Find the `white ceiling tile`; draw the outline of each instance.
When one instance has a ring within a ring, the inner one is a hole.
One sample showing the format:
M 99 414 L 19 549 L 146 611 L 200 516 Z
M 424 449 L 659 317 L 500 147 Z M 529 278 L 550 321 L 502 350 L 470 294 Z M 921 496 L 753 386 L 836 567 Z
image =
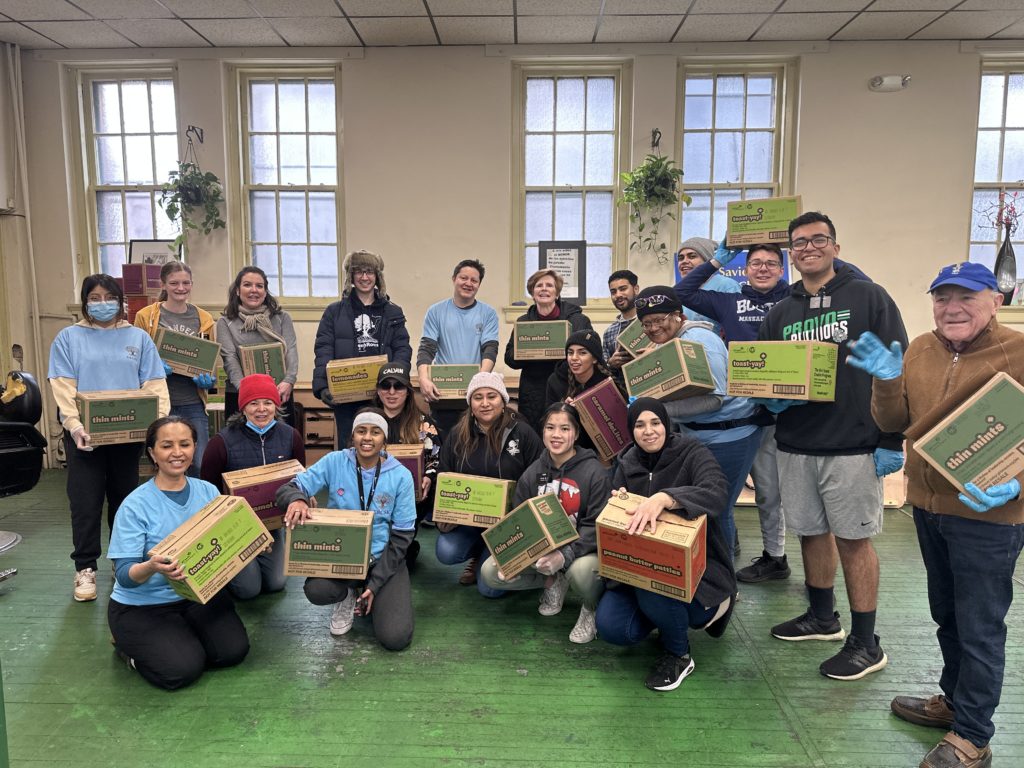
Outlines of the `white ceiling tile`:
M 437 45 L 437 38 L 428 17 L 396 17 L 392 18 L 353 18 L 352 21 L 367 46 L 384 45 L 400 46 L 415 45 Z
M 70 20 L 89 19 L 88 15 L 64 0 L 0 0 L 0 12 L 14 20 Z
M 513 11 L 513 0 L 426 0 L 432 15 L 437 16 L 488 15 L 511 15 Z
M 176 19 L 113 19 L 107 22 L 113 29 L 138 45 L 144 47 L 209 47 L 209 43 L 181 21 Z
M 908 11 L 949 10 L 963 0 L 876 0 L 869 10 L 874 11 Z M 1021 0 L 1011 0 L 1018 3 Z
M 535 15 L 561 15 L 568 16 L 592 14 L 596 16 L 600 12 L 602 0 L 558 0 L 554 2 L 550 0 L 517 0 L 517 13 L 520 17 Z
M 0 27 L 0 41 L 16 44 L 26 49 L 60 48 L 59 44 L 18 23 L 10 22 L 1 22 Z
M 42 21 L 28 23 L 31 28 L 69 48 L 112 48 L 135 47 L 131 42 L 100 21 Z
M 726 13 L 771 12 L 779 6 L 779 0 L 695 0 L 694 4 L 689 13 Z
M 333 0 L 249 0 L 250 4 L 263 16 L 267 18 L 310 17 L 341 17 L 341 13 Z
M 663 15 L 684 14 L 691 4 L 690 0 L 605 0 L 603 15 Z
M 783 12 L 792 12 L 861 11 L 871 4 L 871 0 L 786 0 L 779 10 Z
M 155 0 L 74 0 L 77 6 L 97 19 L 131 19 L 168 18 L 172 16 L 171 12 Z
M 938 11 L 920 11 L 918 12 L 895 12 L 877 13 L 869 12 L 861 14 L 839 32 L 833 39 L 840 40 L 892 40 L 905 39 L 937 18 L 942 13 Z
M 522 44 L 543 43 L 588 43 L 592 42 L 596 24 L 596 17 L 588 16 L 535 16 L 533 17 L 519 17 L 518 22 L 518 42 Z
M 291 46 L 361 46 L 360 42 L 348 21 L 340 17 L 313 18 L 306 17 L 287 19 L 271 19 L 270 23 Z
M 681 28 L 674 39 L 675 42 L 732 41 L 746 41 L 768 17 L 768 14 L 708 14 L 694 15 L 687 15 Z
M 208 0 L 162 0 L 160 1 L 179 17 L 188 19 L 200 18 L 239 19 L 254 18 L 258 15 L 245 0 L 216 0 L 212 2 Z
M 243 18 L 223 19 L 190 19 L 189 23 L 203 36 L 216 46 L 229 47 L 247 47 L 280 46 L 284 44 L 282 39 L 271 27 L 268 22 L 261 19 L 247 19 Z
M 350 16 L 386 17 L 391 16 L 426 16 L 426 10 L 421 0 L 340 0 L 342 8 Z
M 990 10 L 1003 10 L 1016 11 L 1024 13 L 1024 4 L 1019 0 L 964 0 L 966 1 L 955 9 L 959 11 Z
M 514 43 L 514 23 L 512 17 L 501 17 L 433 16 L 442 44 L 448 45 L 493 45 Z
M 981 39 L 992 35 L 1020 20 L 1022 13 L 1018 11 L 981 11 L 965 12 L 957 11 L 949 12 L 915 35 L 913 39 Z
M 598 30 L 595 42 L 641 42 L 664 43 L 670 42 L 674 33 L 682 19 L 681 15 L 652 15 L 648 16 L 603 16 Z
M 808 13 L 804 14 L 774 14 L 755 35 L 754 40 L 826 40 L 854 16 L 854 13 Z
M 1002 39 L 1024 39 L 1024 18 L 1022 20 L 1001 31 L 995 35 L 995 38 Z

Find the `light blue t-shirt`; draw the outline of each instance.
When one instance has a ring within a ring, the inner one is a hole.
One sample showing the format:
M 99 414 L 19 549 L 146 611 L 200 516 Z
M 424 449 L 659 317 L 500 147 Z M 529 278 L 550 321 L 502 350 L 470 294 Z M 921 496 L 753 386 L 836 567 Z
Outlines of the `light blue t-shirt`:
M 156 486 L 155 479 L 151 479 L 127 496 L 117 511 L 108 549 L 108 558 L 112 560 L 123 559 L 148 560 L 150 550 L 200 509 L 219 495 L 218 489 L 208 482 L 193 478 L 186 478 L 189 488 L 189 496 L 184 506 L 175 502 Z M 181 600 L 163 575 L 155 574 L 137 587 L 125 587 L 115 581 L 111 599 L 125 605 L 157 605 Z
M 723 293 L 741 293 L 741 287 L 739 283 L 731 278 L 718 272 L 716 272 L 702 285 L 700 290 L 705 290 Z M 713 319 L 694 311 L 694 310 L 684 307 L 683 313 L 686 319 L 692 321 L 708 322 L 713 325 L 716 332 L 721 332 L 721 325 Z
M 68 378 L 77 380 L 77 391 L 138 390 L 146 381 L 165 378 L 164 367 L 153 341 L 145 331 L 132 325 L 105 329 L 73 325 L 60 330 L 51 347 L 48 378 Z
M 442 365 L 446 364 L 479 365 L 482 361 L 482 345 L 490 341 L 498 342 L 499 325 L 496 310 L 479 300 L 465 310 L 456 306 L 453 299 L 445 299 L 429 307 L 424 318 L 422 336 L 437 341 L 437 352 L 433 364 Z
M 408 469 L 391 455 L 382 461 L 381 471 L 369 510 L 374 513 L 370 551 L 373 558 L 379 558 L 388 543 L 391 528 L 408 531 L 414 529 L 416 521 L 415 496 L 412 476 Z M 356 478 L 357 465 L 354 448 L 329 453 L 295 478 L 294 483 L 310 497 L 326 487 L 328 491 L 328 509 L 361 510 L 358 482 Z M 364 499 L 368 500 L 376 468 L 361 471 L 363 481 Z

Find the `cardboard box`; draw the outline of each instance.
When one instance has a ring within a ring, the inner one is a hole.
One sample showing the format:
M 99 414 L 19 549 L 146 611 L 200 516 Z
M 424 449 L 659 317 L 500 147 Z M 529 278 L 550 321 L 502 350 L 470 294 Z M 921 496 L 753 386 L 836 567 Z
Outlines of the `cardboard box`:
M 125 297 L 126 313 L 128 322 L 133 323 L 138 312 L 146 306 L 155 302 L 155 299 L 146 296 L 126 295 Z
M 220 344 L 201 337 L 180 333 L 162 327 L 157 330 L 155 341 L 160 358 L 176 373 L 189 377 L 193 377 L 203 373 L 213 374 L 220 362 Z
M 529 361 L 534 360 L 560 360 L 565 358 L 565 344 L 571 330 L 568 321 L 556 320 L 554 321 L 518 321 L 514 323 L 513 342 L 513 356 L 515 360 Z
M 179 562 L 185 573 L 185 580 L 168 582 L 177 594 L 184 598 L 206 604 L 236 575 L 256 558 L 271 542 L 271 535 L 244 499 L 232 496 L 218 496 L 171 533 L 150 551 L 150 556 L 163 556 Z
M 330 392 L 335 402 L 340 403 L 362 402 L 373 399 L 376 391 L 376 382 L 380 368 L 389 362 L 386 355 L 334 360 L 329 361 L 326 366 L 326 375 Z
M 633 441 L 627 422 L 627 404 L 612 379 L 606 379 L 597 385 L 582 392 L 574 398 L 574 405 L 579 413 L 581 424 L 593 442 L 600 457 L 607 460 L 612 458 Z
M 639 319 L 634 319 L 616 338 L 618 344 L 626 350 L 634 358 L 638 357 L 640 353 L 653 345 L 653 343 L 647 335 L 643 328 Z
M 303 425 L 304 443 L 308 446 L 312 445 L 333 448 L 335 444 L 336 428 L 336 421 L 333 410 L 316 410 L 303 408 Z
M 158 416 L 158 400 L 156 396 L 144 394 L 141 390 L 108 390 L 95 392 L 78 392 L 76 399 L 81 420 L 94 446 L 139 442 L 144 442 L 147 429 Z
M 207 404 L 217 403 L 222 404 L 225 402 L 225 394 L 227 382 L 227 375 L 221 361 L 218 362 L 215 374 L 216 383 L 214 389 L 208 390 L 207 399 Z
M 430 365 L 429 370 L 430 377 L 440 394 L 440 400 L 436 405 L 443 408 L 465 408 L 467 389 L 470 381 L 474 375 L 480 371 L 479 366 L 473 365 Z
M 271 376 L 278 385 L 283 381 L 286 374 L 284 345 L 278 342 L 273 343 L 239 346 L 239 351 L 241 363 L 244 375 L 259 374 L 266 374 Z
M 313 516 L 305 524 L 286 531 L 284 575 L 359 580 L 364 579 L 368 573 L 370 545 L 372 537 L 373 513 L 368 511 L 324 509 L 312 509 Z
M 625 532 L 631 520 L 630 511 L 636 508 L 646 497 L 633 494 L 616 494 L 600 514 L 596 522 L 599 574 L 606 578 L 663 595 L 684 602 L 690 602 L 706 568 L 706 517 L 702 516 L 693 521 L 668 513 L 662 514 L 653 533 L 647 528 L 644 533 L 629 534 Z
M 507 514 L 510 508 L 516 481 L 497 479 L 457 473 L 439 473 L 436 478 L 434 516 L 434 522 L 452 523 L 476 527 L 488 528 Z
M 158 298 L 162 290 L 162 284 L 160 276 L 162 265 L 156 264 L 123 264 L 122 269 L 123 290 L 126 295 L 146 296 L 153 299 Z
M 268 529 L 272 531 L 283 527 L 283 514 L 274 502 L 277 489 L 291 480 L 305 469 L 299 461 L 293 459 L 241 470 L 222 473 L 224 486 L 232 496 L 243 497 Z
M 785 197 L 735 201 L 727 203 L 727 231 L 726 238 L 728 247 L 739 247 L 762 243 L 776 243 L 789 245 L 788 224 L 802 213 L 801 196 Z
M 410 471 L 413 477 L 414 487 L 417 498 L 420 493 L 420 486 L 424 471 L 424 449 L 422 443 L 412 444 L 390 444 L 386 446 L 387 453 L 394 457 Z
M 649 396 L 661 400 L 673 400 L 707 393 L 715 389 L 715 382 L 703 346 L 699 343 L 676 338 L 623 365 L 622 369 L 629 395 L 635 397 Z
M 914 441 L 913 448 L 954 486 L 966 492 L 965 483 L 972 482 L 982 489 L 1005 482 L 1024 471 L 1024 387 L 1005 373 L 998 373 L 930 430 Z
M 505 517 L 483 532 L 482 536 L 498 567 L 506 578 L 511 578 L 523 571 L 544 555 L 579 538 L 576 529 L 561 505 L 556 494 L 552 493 L 530 499 L 514 509 Z
M 813 341 L 748 341 L 750 342 L 729 342 L 727 394 L 732 396 L 774 398 L 828 402 L 834 401 L 836 372 L 838 359 L 838 345 L 829 342 Z

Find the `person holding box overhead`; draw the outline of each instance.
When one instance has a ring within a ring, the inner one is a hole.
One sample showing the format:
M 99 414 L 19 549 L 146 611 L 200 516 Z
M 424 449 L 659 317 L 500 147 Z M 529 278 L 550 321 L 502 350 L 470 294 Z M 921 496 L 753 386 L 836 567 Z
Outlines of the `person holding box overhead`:
M 657 691 L 674 690 L 695 668 L 689 652 L 688 628 L 701 628 L 717 639 L 725 632 L 736 602 L 736 583 L 731 560 L 731 545 L 718 520 L 729 493 L 727 481 L 711 452 L 695 438 L 674 432 L 664 403 L 651 398 L 639 398 L 629 406 L 628 423 L 634 442 L 622 452 L 612 478 L 612 488 L 648 497 L 635 509 L 627 534 L 638 534 L 648 527 L 653 532 L 662 513 L 669 511 L 690 520 L 706 514 L 706 569 L 690 603 L 624 584 L 609 583 L 597 607 L 596 622 L 599 637 L 615 645 L 636 645 L 658 628 L 663 652 L 644 682 L 647 688 Z
M 386 290 L 383 258 L 364 249 L 347 254 L 342 265 L 344 280 L 341 300 L 330 304 L 325 310 L 319 324 L 314 345 L 315 356 L 312 385 L 313 393 L 334 411 L 338 449 L 344 448 L 355 414 L 366 402 L 336 403 L 330 394 L 326 369 L 327 363 L 336 360 L 383 355 L 391 362 L 411 364 L 412 354 L 405 316 L 401 307 L 391 301 Z
M 147 431 L 145 445 L 149 457 L 156 467 L 156 475 L 126 497 L 115 520 L 108 553 L 115 570 L 115 583 L 108 606 L 108 620 L 116 652 L 149 683 L 167 690 L 183 688 L 198 679 L 207 667 L 226 667 L 240 664 L 250 650 L 245 628 L 229 595 L 222 589 L 206 605 L 180 598 L 167 581 L 184 578 L 179 562 L 148 554 L 155 546 L 219 495 L 216 487 L 204 481 L 186 476 L 192 461 L 196 435 L 195 428 L 181 416 L 167 416 L 152 423 Z
M 929 768 L 975 768 L 992 764 L 990 742 L 995 730 L 992 718 L 1000 698 L 1005 667 L 1006 617 L 1014 593 L 1014 569 L 1024 544 L 1024 502 L 1020 497 L 1021 477 L 984 489 L 968 483 L 963 494 L 913 449 L 913 440 L 922 435 L 910 428 L 928 414 L 950 410 L 969 396 L 995 372 L 1002 372 L 1024 385 L 1024 335 L 998 324 L 997 313 L 1003 299 L 992 271 L 980 264 L 967 262 L 943 266 L 929 288 L 936 329 L 912 340 L 904 355 L 898 340 L 887 346 L 870 330 L 859 335 L 846 362 L 872 376 L 871 412 L 881 429 L 892 432 L 907 431 L 909 443 L 906 470 L 908 492 L 927 578 L 929 603 L 943 660 L 938 693 L 929 697 L 895 696 L 890 706 L 896 716 L 915 724 L 941 728 L 949 732 L 920 764 Z
M 369 575 L 363 583 L 345 579 L 307 577 L 304 588 L 307 599 L 315 605 L 333 605 L 330 627 L 331 635 L 340 636 L 351 630 L 356 615 L 371 616 L 375 637 L 386 649 L 397 651 L 406 648 L 412 640 L 414 622 L 409 575 L 405 560 L 407 550 L 415 534 L 415 493 L 411 472 L 396 459 L 386 454 L 387 422 L 382 411 L 368 406 L 356 414 L 353 422 L 352 447 L 330 453 L 277 491 L 277 504 L 285 513 L 285 526 L 292 528 L 311 520 L 310 501 L 316 493 L 328 488 L 328 509 L 357 509 L 373 512 Z
M 676 254 L 676 264 L 681 279 L 685 279 L 692 272 L 710 261 L 715 254 L 719 244 L 709 238 L 693 237 L 682 242 Z M 740 294 L 741 286 L 734 280 L 716 270 L 709 274 L 701 284 L 699 289 L 729 294 Z M 686 306 L 683 311 L 686 319 L 692 321 L 701 321 L 711 323 L 715 332 L 721 332 L 722 328 L 719 322 L 712 317 L 701 313 Z
M 222 477 L 223 473 L 237 471 L 294 459 L 305 466 L 305 446 L 300 432 L 280 420 L 280 398 L 278 389 L 271 377 L 265 374 L 252 374 L 241 379 L 238 395 L 239 412 L 230 417 L 225 427 L 211 439 L 201 466 L 200 477 L 227 494 Z M 280 528 L 271 532 L 274 541 L 269 551 L 262 552 L 229 582 L 228 588 L 234 597 L 243 600 L 282 590 L 287 582 L 284 573 L 284 529 Z
M 171 261 L 164 264 L 160 271 L 162 290 L 157 302 L 142 308 L 136 313 L 134 324 L 147 332 L 155 340 L 160 327 L 182 334 L 213 340 L 214 320 L 208 312 L 190 302 L 193 282 L 191 267 L 179 261 Z M 217 384 L 213 374 L 204 373 L 191 377 L 175 373 L 165 361 L 164 365 L 171 406 L 170 415 L 180 415 L 194 425 L 197 433 L 193 467 L 189 470 L 194 476 L 201 465 L 210 430 L 206 407 L 207 391 Z
M 238 388 L 244 375 L 241 356 L 243 347 L 269 343 L 280 343 L 284 350 L 284 368 L 281 380 L 276 382 L 282 409 L 291 424 L 295 418 L 290 405 L 292 392 L 298 374 L 298 354 L 295 331 L 291 317 L 279 304 L 269 291 L 267 277 L 263 270 L 255 266 L 244 266 L 236 276 L 228 291 L 228 302 L 216 324 L 217 339 L 221 345 L 221 354 L 227 376 L 225 395 L 225 419 L 238 411 Z
M 119 390 L 139 390 L 158 399 L 157 416 L 167 415 L 170 404 L 163 365 L 152 340 L 143 330 L 133 327 L 123 319 L 124 295 L 118 283 L 108 274 L 95 274 L 84 278 L 80 292 L 82 321 L 60 331 L 51 346 L 48 375 L 62 427 L 67 465 L 67 490 L 70 506 L 73 549 L 71 556 L 75 563 L 74 599 L 79 602 L 96 600 L 96 564 L 101 551 L 101 526 L 104 498 L 107 503 L 107 523 L 112 529 L 117 510 L 125 497 L 139 484 L 138 468 L 143 446 L 138 442 L 93 446 L 76 399 L 79 393 Z

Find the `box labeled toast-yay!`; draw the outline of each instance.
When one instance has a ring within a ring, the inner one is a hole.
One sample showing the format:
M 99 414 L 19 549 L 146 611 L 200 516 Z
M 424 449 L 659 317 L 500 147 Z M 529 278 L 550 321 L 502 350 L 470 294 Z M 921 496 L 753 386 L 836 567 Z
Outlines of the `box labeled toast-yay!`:
M 506 578 L 512 578 L 533 564 L 542 556 L 579 538 L 575 527 L 554 493 L 529 499 L 514 509 L 505 517 L 483 532 L 482 536 L 498 567 Z
M 329 361 L 326 366 L 327 383 L 332 397 L 336 403 L 346 403 L 367 401 L 373 399 L 376 389 L 376 381 L 380 368 L 388 363 L 387 355 L 372 356 L 333 360 Z
M 298 576 L 361 580 L 368 575 L 370 545 L 372 538 L 373 513 L 369 511 L 324 509 L 312 509 L 312 518 L 304 523 L 286 531 L 284 574 L 291 576 Z
M 734 201 L 727 204 L 727 245 L 731 248 L 748 246 L 761 243 L 775 243 L 789 245 L 789 223 L 801 214 L 801 196 L 785 197 L 754 199 Z
M 439 473 L 436 480 L 435 503 L 433 518 L 435 522 L 451 523 L 475 527 L 488 528 L 506 515 L 510 508 L 516 481 L 498 479 L 458 473 Z
M 223 473 L 222 478 L 225 487 L 231 495 L 244 498 L 264 524 L 271 531 L 281 528 L 283 524 L 283 513 L 276 505 L 275 498 L 278 488 L 287 483 L 304 470 L 302 464 L 293 458 L 285 461 Z
M 158 416 L 158 396 L 145 394 L 140 390 L 108 390 L 93 392 L 78 392 L 76 397 L 80 418 L 94 446 L 139 442 L 144 442 L 148 427 Z
M 730 396 L 773 398 L 827 402 L 834 401 L 838 352 L 838 346 L 833 342 L 809 341 L 749 341 L 729 343 L 727 392 Z

